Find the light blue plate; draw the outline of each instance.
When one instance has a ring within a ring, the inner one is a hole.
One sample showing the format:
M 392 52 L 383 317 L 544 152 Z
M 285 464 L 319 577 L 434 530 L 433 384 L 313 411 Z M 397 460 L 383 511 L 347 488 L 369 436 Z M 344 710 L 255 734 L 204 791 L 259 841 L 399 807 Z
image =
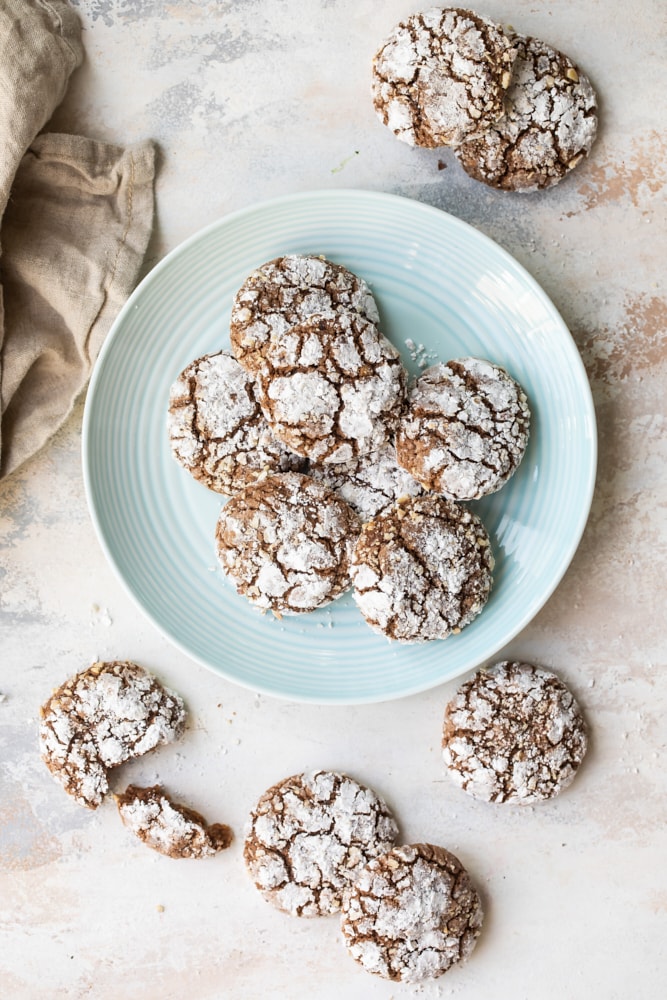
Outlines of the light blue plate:
M 355 703 L 387 700 L 430 688 L 486 662 L 531 621 L 553 592 L 573 557 L 589 513 L 596 468 L 596 426 L 590 390 L 579 354 L 564 323 L 540 287 L 511 256 L 467 224 L 424 204 L 386 194 L 340 189 L 300 194 L 259 204 L 221 219 L 176 248 L 140 284 L 118 317 L 93 372 L 84 418 L 83 459 L 85 483 L 92 518 L 105 554 L 138 605 L 163 634 L 192 659 L 251 689 L 300 701 Z M 195 357 L 227 346 L 230 309 L 234 293 L 250 271 L 271 258 L 290 252 L 322 254 L 365 277 L 375 293 L 384 331 L 402 353 L 409 369 L 416 374 L 419 358 L 447 360 L 465 355 L 484 357 L 507 368 L 526 390 L 533 413 L 531 441 L 519 471 L 499 493 L 475 505 L 490 532 L 497 560 L 493 595 L 480 616 L 458 636 L 421 645 L 393 645 L 366 626 L 349 594 L 316 613 L 279 620 L 260 614 L 237 594 L 215 565 L 214 528 L 222 500 L 192 479 L 171 457 L 165 428 L 169 387 L 181 370 Z M 417 358 L 405 340 L 425 348 Z

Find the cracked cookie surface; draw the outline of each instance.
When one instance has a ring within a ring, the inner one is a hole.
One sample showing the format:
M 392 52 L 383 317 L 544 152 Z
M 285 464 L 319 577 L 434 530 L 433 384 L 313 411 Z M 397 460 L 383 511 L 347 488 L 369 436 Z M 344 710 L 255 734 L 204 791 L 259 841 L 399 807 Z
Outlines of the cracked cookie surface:
M 379 451 L 345 463 L 310 464 L 308 473 L 311 477 L 324 482 L 340 495 L 359 516 L 364 523 L 369 521 L 382 510 L 404 497 L 420 495 L 423 491 L 421 485 L 404 469 L 397 462 L 394 444 L 389 443 Z
M 233 497 L 221 510 L 216 529 L 217 554 L 223 570 L 235 585 L 238 592 L 260 609 L 271 610 L 277 615 L 309 612 L 335 599 L 350 586 L 349 563 L 360 525 L 357 515 L 327 486 L 299 473 L 286 473 L 270 476 Z
M 378 310 L 370 289 L 365 281 L 344 267 L 319 256 L 294 254 L 289 254 L 267 262 L 250 274 L 235 295 L 232 305 L 230 327 L 230 338 L 234 356 L 249 371 L 257 371 L 263 367 L 265 351 L 276 338 L 280 338 L 295 324 L 301 323 L 313 314 L 334 315 L 342 309 L 357 313 L 375 325 L 379 320 Z
M 587 749 L 586 727 L 578 704 L 565 684 L 552 672 L 521 662 L 504 661 L 487 670 L 482 670 L 460 688 L 446 708 L 443 731 L 443 757 L 449 774 L 458 785 L 475 798 L 487 801 L 527 804 L 551 798 L 567 787 L 574 778 Z
M 332 316 L 312 315 L 270 342 L 264 353 L 264 366 L 256 375 L 260 403 L 274 435 L 295 452 L 318 462 L 333 463 L 347 461 L 383 447 L 397 426 L 405 396 L 407 375 L 398 352 L 373 324 L 361 316 L 345 309 Z
M 131 785 L 123 793 L 115 796 L 117 807 L 123 823 L 136 837 L 153 850 L 172 858 L 201 858 L 213 856 L 230 845 L 232 838 L 231 828 L 223 824 L 208 824 L 202 815 L 196 811 L 172 801 L 160 786 L 142 787 Z
M 523 457 L 529 437 L 530 413 L 525 394 L 519 385 L 504 369 L 487 361 L 474 358 L 465 358 L 435 365 L 425 371 L 415 383 L 409 395 L 407 408 L 396 436 L 397 460 L 426 488 L 454 500 L 478 499 L 500 489 L 515 472 Z
M 431 148 L 447 145 L 456 146 L 470 136 L 480 134 L 501 116 L 505 91 L 510 81 L 510 71 L 515 55 L 511 40 L 499 25 L 466 9 L 433 7 L 398 24 L 383 43 L 374 57 L 372 71 L 372 97 L 377 116 L 400 139 L 412 145 Z
M 95 662 L 91 667 L 66 681 L 42 707 L 39 735 L 41 757 L 54 776 L 77 802 L 93 809 L 100 805 L 109 788 L 107 770 L 179 737 L 185 725 L 185 709 L 180 696 L 166 688 L 153 676 L 136 664 L 125 661 Z
M 386 804 L 375 792 L 346 775 L 320 770 L 292 776 L 269 788 L 260 798 L 252 813 L 244 846 L 244 859 L 250 875 L 266 899 L 277 907 L 295 916 L 314 916 L 330 914 L 340 910 L 345 893 L 365 864 L 391 848 L 398 834 L 397 825 Z
M 505 114 L 482 135 L 465 142 L 455 151 L 459 161 L 470 176 L 492 187 L 512 191 L 530 191 L 547 188 L 557 183 L 588 155 L 596 136 L 598 120 L 596 94 L 588 78 L 566 55 L 533 37 L 514 36 L 514 44 L 518 51 L 505 101 Z
M 459 631 L 481 612 L 490 594 L 494 561 L 488 535 L 480 519 L 469 510 L 444 498 L 431 494 L 403 500 L 385 509 L 370 522 L 364 525 L 354 550 L 351 569 L 355 602 L 370 627 L 393 640 L 405 642 L 421 642 L 444 638 Z
M 436 978 L 454 965 L 468 958 L 475 945 L 482 926 L 483 914 L 479 895 L 461 861 L 443 848 L 428 843 L 396 847 L 368 864 L 344 899 L 341 926 L 346 946 L 350 954 L 367 971 L 391 980 L 414 983 Z
M 230 497 L 262 476 L 270 473 L 301 469 L 306 463 L 273 436 L 256 397 L 254 379 L 228 352 L 218 352 L 193 360 L 180 374 L 169 390 L 168 431 L 172 453 L 177 461 L 195 478 L 208 488 Z

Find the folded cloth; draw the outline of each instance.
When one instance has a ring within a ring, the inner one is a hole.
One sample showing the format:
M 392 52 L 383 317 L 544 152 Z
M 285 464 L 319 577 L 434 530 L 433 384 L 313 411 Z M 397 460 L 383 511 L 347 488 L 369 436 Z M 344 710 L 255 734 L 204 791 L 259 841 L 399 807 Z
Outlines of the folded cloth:
M 83 59 L 78 18 L 65 0 L 1 0 L 0 9 L 0 400 L 1 411 L 0 479 L 6 477 L 48 440 L 69 415 L 76 398 L 85 386 L 107 331 L 138 277 L 153 225 L 154 147 L 149 141 L 124 148 L 79 137 L 41 131 L 63 98 L 70 75 Z

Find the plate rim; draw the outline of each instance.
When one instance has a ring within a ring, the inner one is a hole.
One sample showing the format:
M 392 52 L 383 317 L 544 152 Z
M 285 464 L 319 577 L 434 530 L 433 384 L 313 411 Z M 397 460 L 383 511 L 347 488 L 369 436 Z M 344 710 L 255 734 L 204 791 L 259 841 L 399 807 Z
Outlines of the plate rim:
M 164 255 L 140 280 L 116 315 L 97 356 L 86 391 L 82 425 L 81 454 L 84 489 L 89 513 L 97 540 L 115 576 L 133 603 L 167 641 L 187 657 L 228 682 L 257 693 L 292 702 L 325 705 L 347 705 L 378 704 L 417 695 L 458 679 L 479 668 L 516 638 L 546 605 L 562 581 L 578 549 L 589 518 L 597 477 L 598 445 L 597 420 L 590 382 L 576 342 L 555 304 L 525 266 L 502 246 L 475 226 L 442 209 L 406 196 L 388 192 L 355 188 L 323 188 L 290 193 L 254 202 L 221 216 L 192 233 Z M 228 672 L 223 665 L 211 663 L 173 635 L 144 605 L 127 580 L 107 541 L 96 509 L 89 456 L 90 427 L 97 384 L 104 375 L 105 360 L 125 319 L 146 287 L 158 279 L 161 273 L 194 245 L 206 240 L 211 233 L 233 225 L 241 219 L 294 203 L 325 201 L 332 199 L 362 199 L 367 202 L 391 203 L 438 220 L 446 219 L 448 226 L 461 229 L 473 239 L 485 243 L 492 252 L 508 263 L 540 300 L 571 346 L 572 361 L 579 367 L 580 380 L 587 390 L 581 401 L 584 418 L 591 430 L 587 439 L 590 450 L 585 482 L 582 476 L 582 502 L 576 527 L 572 532 L 560 566 L 541 598 L 540 604 L 519 619 L 512 630 L 476 666 L 464 668 L 452 677 L 430 680 L 380 695 L 322 695 L 288 692 L 276 686 L 256 684 Z

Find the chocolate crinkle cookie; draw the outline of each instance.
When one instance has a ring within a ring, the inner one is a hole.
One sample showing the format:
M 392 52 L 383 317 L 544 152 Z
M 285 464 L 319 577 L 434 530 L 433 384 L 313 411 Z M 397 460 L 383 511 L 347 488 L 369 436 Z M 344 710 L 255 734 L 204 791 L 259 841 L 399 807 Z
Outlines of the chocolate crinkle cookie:
M 355 601 L 368 624 L 389 639 L 405 642 L 422 642 L 444 638 L 458 632 L 478 615 L 488 600 L 491 589 L 494 560 L 488 535 L 480 519 L 461 505 L 432 494 L 402 500 L 384 510 L 363 527 L 353 554 L 351 571 Z
M 356 313 L 341 309 L 334 315 L 314 314 L 270 342 L 264 353 L 264 366 L 257 374 L 260 403 L 274 435 L 295 452 L 318 462 L 333 463 L 348 461 L 384 447 L 396 427 L 405 396 L 407 376 L 398 352 L 371 322 Z
M 231 314 L 230 331 L 232 350 L 236 358 L 249 372 L 263 368 L 265 352 L 276 338 L 280 338 L 293 326 L 303 322 L 314 314 L 330 316 L 344 310 L 359 314 L 373 324 L 380 322 L 377 307 L 367 283 L 349 270 L 320 256 L 295 254 L 290 254 L 269 261 L 248 275 L 234 297 Z
M 521 387 L 503 368 L 485 360 L 474 358 L 464 358 L 432 366 L 418 378 L 409 395 L 407 410 L 401 420 L 396 439 L 397 461 L 426 488 L 454 500 L 478 499 L 500 489 L 515 472 L 523 457 L 529 437 L 530 412 L 526 396 Z
M 218 352 L 195 359 L 182 371 L 170 389 L 168 417 L 168 429 L 172 455 L 194 477 L 212 490 L 230 497 L 265 474 L 300 469 L 306 466 L 303 458 L 289 451 L 271 432 L 256 397 L 254 379 L 228 352 Z
M 428 843 L 396 847 L 367 864 L 344 899 L 341 926 L 346 946 L 352 957 L 367 971 L 391 980 L 414 983 L 436 978 L 456 964 L 468 958 L 475 945 L 482 926 L 483 914 L 480 898 L 465 868 L 455 856 L 443 848 Z
M 229 827 L 223 824 L 208 824 L 201 814 L 185 806 L 173 802 L 160 786 L 142 787 L 131 785 L 123 793 L 115 796 L 119 814 L 125 826 L 146 845 L 156 851 L 171 858 L 201 858 L 213 856 L 229 846 L 232 840 L 232 833 Z
M 506 661 L 478 673 L 461 687 L 446 708 L 443 735 L 443 756 L 449 775 L 458 785 L 475 798 L 486 801 L 528 804 L 552 798 L 568 786 L 575 776 L 587 749 L 586 727 L 578 704 L 566 685 L 553 673 L 526 663 Z
M 385 40 L 372 61 L 372 96 L 375 109 L 380 119 L 400 139 L 412 145 L 431 148 L 447 145 L 455 146 L 471 136 L 479 135 L 503 114 L 503 98 L 510 81 L 510 72 L 515 54 L 511 39 L 499 25 L 466 9 L 432 7 L 398 24 Z
M 57 689 L 41 709 L 41 721 L 39 735 L 41 755 L 48 768 L 69 794 L 79 803 L 93 809 L 100 805 L 109 788 L 107 770 L 180 737 L 185 723 L 185 708 L 180 696 L 166 688 L 153 676 L 131 661 L 96 662 L 89 668 L 70 679 Z
M 466 141 L 455 151 L 459 161 L 470 176 L 492 187 L 512 191 L 530 191 L 547 188 L 557 183 L 588 155 L 596 136 L 598 120 L 596 95 L 589 79 L 567 56 L 543 42 L 532 37 L 514 36 L 513 43 L 518 53 L 513 68 L 503 116 L 483 134 Z
M 397 463 L 394 443 L 389 443 L 378 451 L 345 463 L 310 464 L 308 473 L 312 478 L 325 483 L 341 496 L 360 517 L 363 522 L 368 522 L 384 509 L 403 498 L 420 495 L 423 491 L 421 485 L 404 469 Z
M 239 493 L 222 508 L 216 528 L 217 553 L 223 570 L 235 585 L 238 592 L 260 609 L 273 611 L 277 616 L 309 612 L 335 599 L 350 586 L 349 565 L 353 547 L 360 528 L 358 517 L 345 502 L 327 486 L 299 473 L 286 473 L 270 476 Z
M 251 815 L 244 846 L 244 858 L 249 874 L 266 899 L 278 908 L 295 916 L 312 916 L 327 915 L 340 910 L 346 891 L 367 862 L 389 850 L 397 839 L 398 827 L 385 802 L 373 791 L 347 775 L 323 770 L 288 777 L 267 790 L 260 798 Z

